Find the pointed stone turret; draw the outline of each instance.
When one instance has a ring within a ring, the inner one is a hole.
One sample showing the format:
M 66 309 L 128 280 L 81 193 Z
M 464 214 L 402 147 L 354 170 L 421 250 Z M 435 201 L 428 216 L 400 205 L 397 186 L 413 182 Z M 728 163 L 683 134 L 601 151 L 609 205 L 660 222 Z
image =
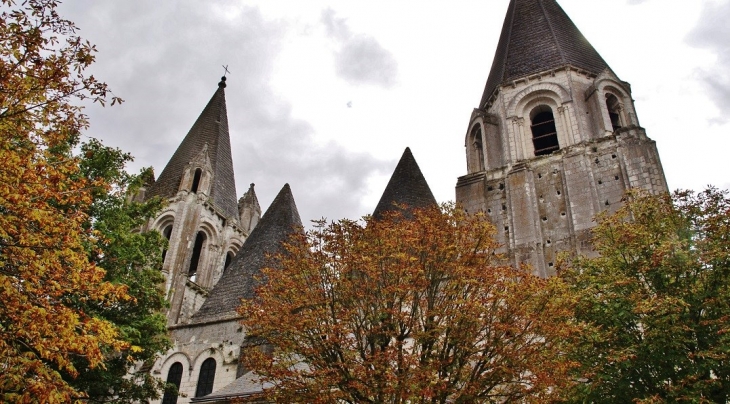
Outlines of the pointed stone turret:
M 404 205 L 410 208 L 421 208 L 438 205 L 416 161 L 411 152 L 410 148 L 406 148 L 398 164 L 395 169 L 383 194 L 373 213 L 373 217 L 377 218 L 381 217 L 383 213 L 395 209 L 395 205 Z
M 581 33 L 576 26 L 555 0 L 511 0 L 504 23 L 488 80 L 479 107 L 484 107 L 489 103 L 498 87 L 517 79 L 564 66 L 571 66 L 597 75 L 607 68 L 607 64 Z
M 231 153 L 225 96 L 226 78 L 223 76 L 216 91 L 161 173 L 158 179 L 147 191 L 147 196 L 160 196 L 166 198 L 172 198 L 182 189 L 191 190 L 190 186 L 197 187 L 198 183 L 193 179 L 196 169 L 210 170 L 210 178 L 204 181 L 198 180 L 201 184 L 208 184 L 207 188 L 199 190 L 209 195 L 209 199 L 218 211 L 227 217 L 238 221 L 237 197 Z M 193 185 L 182 184 L 186 178 Z
M 251 183 L 248 191 L 238 200 L 238 209 L 242 228 L 248 235 L 254 229 L 261 217 L 261 209 L 254 188 L 255 184 Z
M 269 260 L 270 256 L 282 250 L 283 244 L 293 232 L 301 231 L 302 223 L 289 185 L 287 183 L 276 197 L 217 284 L 210 292 L 208 298 L 197 313 L 192 316 L 192 323 L 197 323 L 222 320 L 236 316 L 236 309 L 240 304 L 240 299 L 253 297 L 257 283 L 255 278 L 263 267 L 272 264 Z

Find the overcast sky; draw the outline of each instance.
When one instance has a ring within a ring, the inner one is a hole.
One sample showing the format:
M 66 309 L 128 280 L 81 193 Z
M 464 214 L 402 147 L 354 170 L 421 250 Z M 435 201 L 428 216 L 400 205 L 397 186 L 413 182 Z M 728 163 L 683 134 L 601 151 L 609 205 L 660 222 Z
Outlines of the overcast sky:
M 291 185 L 302 219 L 359 217 L 373 210 L 403 150 L 409 145 L 438 201 L 453 200 L 457 177 L 466 173 L 464 137 L 472 109 L 478 105 L 491 65 L 509 0 L 340 1 L 330 0 L 283 1 L 191 0 L 66 0 L 61 9 L 64 16 L 76 22 L 82 36 L 98 46 L 99 54 L 92 72 L 126 102 L 118 107 L 88 107 L 92 125 L 87 134 L 135 155 L 133 170 L 152 165 L 158 175 L 216 89 L 225 64 L 230 69 L 226 94 L 238 196 L 253 182 L 264 211 L 285 182 Z M 730 23 L 730 0 L 558 0 L 564 9 L 620 78 L 631 83 L 640 123 L 657 143 L 670 188 L 702 189 L 708 184 L 730 188 Z

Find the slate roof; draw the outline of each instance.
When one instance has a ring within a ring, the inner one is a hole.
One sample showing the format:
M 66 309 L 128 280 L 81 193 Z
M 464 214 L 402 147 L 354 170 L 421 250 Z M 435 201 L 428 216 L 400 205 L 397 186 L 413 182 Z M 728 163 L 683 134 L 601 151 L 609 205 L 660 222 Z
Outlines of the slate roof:
M 568 65 L 596 74 L 600 73 L 609 66 L 582 34 L 555 0 L 511 0 L 505 19 L 489 77 L 479 106 L 484 108 L 500 85 L 541 72 Z
M 155 182 L 147 191 L 147 197 L 160 196 L 166 198 L 174 197 L 177 193 L 186 167 L 194 158 L 200 154 L 207 143 L 208 151 L 213 172 L 213 180 L 211 185 L 210 198 L 214 206 L 230 219 L 237 220 L 238 216 L 236 192 L 228 125 L 225 95 L 225 77 L 223 77 L 216 91 L 179 146 Z
M 406 148 L 388 183 L 384 192 L 373 213 L 373 217 L 377 218 L 381 217 L 383 213 L 395 209 L 395 204 L 405 205 L 411 208 L 421 208 L 438 205 L 416 161 L 411 152 L 410 148 Z
M 302 231 L 302 224 L 289 184 L 285 184 L 263 216 L 218 282 L 210 291 L 207 299 L 200 308 L 191 318 L 191 323 L 197 323 L 222 320 L 235 317 L 241 299 L 254 297 L 255 289 L 259 284 L 254 278 L 260 274 L 260 270 L 265 266 L 274 265 L 270 259 L 270 255 L 282 251 L 282 244 L 294 231 Z

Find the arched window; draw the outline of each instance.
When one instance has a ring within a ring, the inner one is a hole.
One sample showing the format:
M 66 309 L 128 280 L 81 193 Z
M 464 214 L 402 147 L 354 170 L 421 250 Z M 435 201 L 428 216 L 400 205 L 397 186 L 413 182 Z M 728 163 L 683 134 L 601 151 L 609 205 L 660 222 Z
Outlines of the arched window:
M 212 392 L 215 375 L 216 367 L 216 361 L 212 358 L 208 358 L 202 364 L 197 384 L 196 392 L 194 397 L 201 397 L 209 394 Z
M 172 224 L 171 224 L 167 226 L 166 226 L 162 233 L 163 235 L 167 240 L 169 243 L 171 236 L 172 228 Z M 167 248 L 165 248 L 162 253 L 162 258 L 163 264 L 165 261 L 167 252 Z
M 199 168 L 195 170 L 194 176 L 191 188 L 191 192 L 195 193 L 198 192 L 198 189 L 200 182 L 202 174 L 202 170 Z
M 174 384 L 176 387 L 176 391 L 180 387 L 183 371 L 183 365 L 179 362 L 175 362 L 170 368 L 168 372 L 167 383 L 170 384 Z M 165 391 L 161 404 L 176 404 L 178 399 L 178 392 L 173 393 L 169 391 Z
M 230 251 L 226 254 L 226 257 L 224 265 L 224 273 L 230 265 L 234 256 L 234 253 Z
M 484 152 L 482 140 L 482 132 L 481 125 L 477 123 L 472 129 L 471 134 L 471 139 L 472 145 L 474 149 L 474 157 L 477 161 L 475 165 L 475 171 L 483 171 L 485 168 L 484 156 Z
M 532 138 L 535 152 L 535 156 L 547 155 L 559 149 L 559 146 L 556 127 L 552 110 L 547 105 L 542 105 L 531 111 L 531 124 Z
M 620 113 L 620 103 L 617 97 L 612 94 L 606 94 L 606 103 L 613 131 L 615 131 L 623 126 L 621 124 Z
M 206 236 L 203 231 L 199 231 L 196 237 L 191 259 L 188 274 L 188 276 L 192 278 L 196 275 L 201 257 L 202 250 L 204 246 L 206 240 Z

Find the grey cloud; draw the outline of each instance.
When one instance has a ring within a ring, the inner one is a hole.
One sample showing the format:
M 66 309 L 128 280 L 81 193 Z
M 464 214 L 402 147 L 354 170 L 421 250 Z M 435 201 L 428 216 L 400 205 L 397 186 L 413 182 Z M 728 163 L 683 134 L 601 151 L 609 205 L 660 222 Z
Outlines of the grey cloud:
M 715 122 L 725 123 L 730 121 L 730 75 L 730 26 L 727 22 L 730 18 L 730 1 L 716 3 L 706 2 L 698 24 L 687 37 L 687 41 L 690 45 L 701 48 L 709 49 L 717 55 L 717 60 L 714 66 L 697 69 L 697 76 L 705 85 L 712 99 L 721 111 L 721 117 L 715 118 Z
M 322 12 L 321 21 L 329 37 L 337 42 L 339 49 L 334 52 L 335 69 L 338 76 L 351 84 L 358 85 L 373 85 L 388 88 L 396 83 L 398 75 L 398 64 L 392 53 L 383 47 L 376 39 L 369 35 L 352 33 L 345 19 L 338 18 L 333 10 L 328 8 Z
M 170 2 L 149 2 L 145 0 L 128 0 L 124 2 L 104 2 L 82 0 L 62 4 L 62 13 L 78 24 L 84 37 L 97 45 L 99 52 L 93 74 L 110 85 L 115 94 L 126 100 L 120 107 L 102 108 L 96 107 L 86 108 L 92 125 L 87 134 L 132 153 L 137 159 L 134 168 L 151 165 L 160 172 L 215 90 L 224 65 L 228 65 L 231 73 L 228 77 L 226 92 L 235 173 L 238 193 L 246 192 L 249 183 L 256 183 L 256 191 L 263 208 L 267 207 L 284 183 L 291 184 L 303 221 L 326 216 L 333 219 L 361 215 L 369 209 L 360 205 L 369 175 L 391 169 L 395 164 L 378 160 L 365 153 L 351 153 L 335 143 L 318 147 L 313 140 L 313 130 L 308 122 L 292 117 L 290 104 L 279 97 L 269 86 L 270 75 L 283 38 L 289 28 L 283 21 L 266 21 L 257 8 L 246 8 L 235 17 L 219 18 L 210 9 L 230 3 L 224 0 L 201 3 L 193 0 Z

